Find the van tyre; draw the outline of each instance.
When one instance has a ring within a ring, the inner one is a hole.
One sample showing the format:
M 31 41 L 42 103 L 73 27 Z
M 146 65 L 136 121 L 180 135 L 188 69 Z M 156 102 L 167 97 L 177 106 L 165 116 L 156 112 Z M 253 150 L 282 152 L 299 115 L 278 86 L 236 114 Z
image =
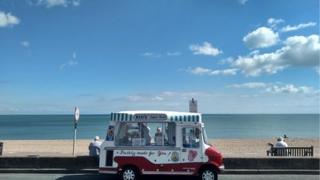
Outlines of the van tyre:
M 218 176 L 216 171 L 215 170 L 210 168 L 205 168 L 207 169 L 202 170 L 200 174 L 200 180 L 218 180 Z
M 128 167 L 124 169 L 121 174 L 121 179 L 124 180 L 137 180 L 139 175 L 136 169 L 132 167 Z

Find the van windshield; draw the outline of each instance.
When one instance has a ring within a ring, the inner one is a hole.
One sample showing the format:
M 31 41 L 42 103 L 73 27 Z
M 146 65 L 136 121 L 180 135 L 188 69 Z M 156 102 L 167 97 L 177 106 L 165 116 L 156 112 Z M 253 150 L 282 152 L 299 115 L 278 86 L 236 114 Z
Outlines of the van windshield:
M 204 143 L 210 146 L 211 146 L 208 141 L 208 139 L 206 131 L 204 127 L 202 127 L 203 135 L 203 139 Z

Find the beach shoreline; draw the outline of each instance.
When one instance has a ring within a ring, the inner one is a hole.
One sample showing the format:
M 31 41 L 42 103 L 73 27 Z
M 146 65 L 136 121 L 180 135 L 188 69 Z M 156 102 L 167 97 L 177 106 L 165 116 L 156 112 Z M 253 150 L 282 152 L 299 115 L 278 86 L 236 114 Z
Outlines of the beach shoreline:
M 0 142 L 4 142 L 3 152 L 2 156 L 59 156 L 72 156 L 73 140 L 69 139 L 67 140 L 0 140 Z M 267 143 L 275 143 L 277 138 L 267 138 L 265 139 L 210 139 L 209 142 L 219 150 L 226 157 L 267 157 L 266 152 L 270 147 Z M 289 146 L 294 147 L 307 147 L 314 146 L 314 157 L 320 157 L 320 138 L 290 138 L 285 140 Z M 81 156 L 88 155 L 88 145 L 93 140 L 87 139 L 78 139 L 76 145 L 76 155 Z

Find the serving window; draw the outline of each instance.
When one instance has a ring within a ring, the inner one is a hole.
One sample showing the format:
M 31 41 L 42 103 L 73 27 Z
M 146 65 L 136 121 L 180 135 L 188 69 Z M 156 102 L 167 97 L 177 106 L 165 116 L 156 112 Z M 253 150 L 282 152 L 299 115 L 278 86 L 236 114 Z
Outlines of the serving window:
M 117 135 L 115 139 L 115 144 L 118 146 L 175 146 L 176 142 L 175 135 L 176 126 L 175 123 L 169 122 L 147 122 L 149 123 L 143 122 L 122 122 L 118 124 L 118 128 Z
M 199 129 L 195 127 L 185 127 L 182 129 L 183 143 L 183 147 L 186 148 L 199 148 L 200 144 L 200 137 L 201 133 L 200 129 Z

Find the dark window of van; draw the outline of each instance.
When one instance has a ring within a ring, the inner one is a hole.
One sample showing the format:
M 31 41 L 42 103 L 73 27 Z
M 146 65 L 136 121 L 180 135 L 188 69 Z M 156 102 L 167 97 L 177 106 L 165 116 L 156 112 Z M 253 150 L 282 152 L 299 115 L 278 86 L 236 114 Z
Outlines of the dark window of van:
M 200 136 L 201 132 L 200 129 L 199 129 L 195 127 L 184 127 L 182 130 L 183 143 L 183 147 L 186 148 L 198 148 L 200 145 Z
M 163 122 L 147 122 L 149 123 L 141 122 L 123 122 L 118 125 L 117 135 L 115 138 L 115 145 L 118 146 L 175 146 L 176 142 L 175 135 L 176 126 L 175 123 L 167 122 L 161 123 Z

